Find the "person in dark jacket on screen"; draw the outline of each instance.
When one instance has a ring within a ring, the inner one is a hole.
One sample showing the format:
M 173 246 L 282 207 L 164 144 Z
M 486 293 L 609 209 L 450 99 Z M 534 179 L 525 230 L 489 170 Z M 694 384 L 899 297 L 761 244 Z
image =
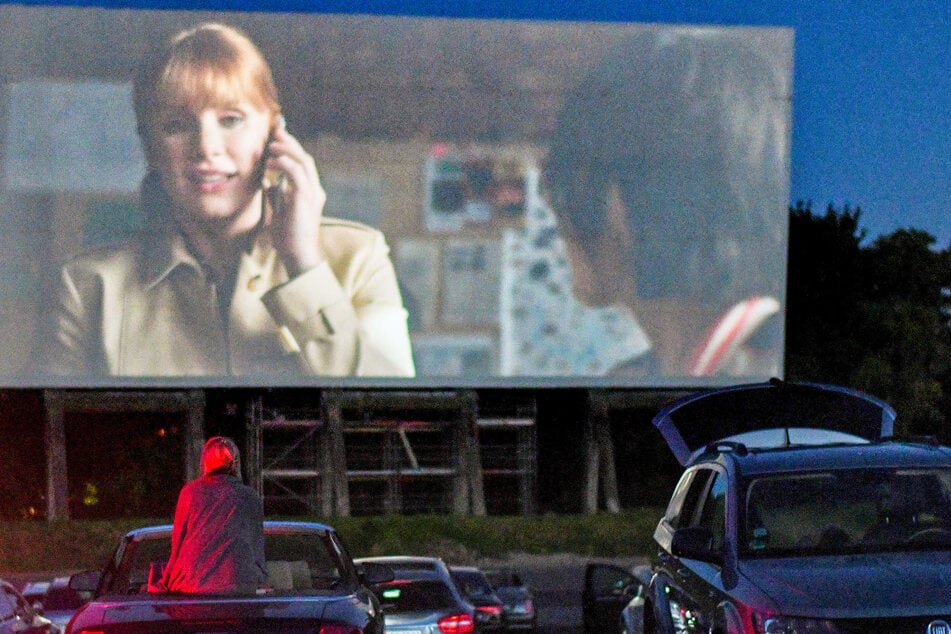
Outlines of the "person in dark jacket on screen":
M 202 477 L 187 483 L 180 492 L 175 512 L 170 556 L 160 580 L 151 590 L 161 592 L 234 594 L 239 593 L 253 593 L 266 581 L 267 571 L 264 553 L 263 508 L 259 495 L 240 480 L 240 453 L 234 441 L 227 437 L 215 436 L 205 443 L 201 457 Z

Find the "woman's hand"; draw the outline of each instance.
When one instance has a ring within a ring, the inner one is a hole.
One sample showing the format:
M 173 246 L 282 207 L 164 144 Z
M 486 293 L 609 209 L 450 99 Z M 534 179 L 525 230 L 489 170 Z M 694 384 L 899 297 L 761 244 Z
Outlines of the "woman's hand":
M 292 278 L 321 263 L 324 257 L 319 244 L 320 225 L 327 194 L 321 185 L 314 159 L 303 147 L 298 140 L 285 130 L 283 123 L 276 128 L 268 145 L 265 169 L 277 174 L 279 184 L 266 190 L 274 211 L 270 224 L 271 239 Z

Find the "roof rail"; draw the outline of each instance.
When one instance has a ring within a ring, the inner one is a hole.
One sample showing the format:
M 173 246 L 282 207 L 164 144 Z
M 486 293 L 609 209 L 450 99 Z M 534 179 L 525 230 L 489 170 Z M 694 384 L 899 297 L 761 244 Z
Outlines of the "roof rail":
M 747 446 L 741 442 L 721 440 L 708 444 L 704 449 L 703 454 L 710 453 L 719 453 L 727 451 L 734 453 L 740 456 L 746 456 L 749 452 Z

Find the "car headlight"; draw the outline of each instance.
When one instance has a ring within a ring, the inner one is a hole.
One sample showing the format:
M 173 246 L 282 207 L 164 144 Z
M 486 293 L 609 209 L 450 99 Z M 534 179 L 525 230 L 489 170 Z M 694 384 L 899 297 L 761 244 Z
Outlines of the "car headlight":
M 766 634 L 836 634 L 838 630 L 831 620 L 825 620 L 772 615 L 774 616 L 759 617 L 757 631 Z

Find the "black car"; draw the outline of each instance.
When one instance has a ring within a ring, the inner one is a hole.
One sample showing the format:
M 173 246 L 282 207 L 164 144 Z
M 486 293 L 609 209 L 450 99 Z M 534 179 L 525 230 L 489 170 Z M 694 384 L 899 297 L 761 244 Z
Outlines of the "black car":
M 884 401 L 838 386 L 774 382 L 702 392 L 665 407 L 653 420 L 680 462 L 686 468 L 655 531 L 650 580 L 626 607 L 620 623 L 642 622 L 642 631 L 668 633 L 710 632 L 751 634 L 834 633 L 858 632 L 948 634 L 951 624 L 951 450 L 927 439 L 892 438 L 895 413 Z
M 450 566 L 450 572 L 456 584 L 462 591 L 466 597 L 476 608 L 475 618 L 477 631 L 484 632 L 498 632 L 504 628 L 504 604 L 493 588 L 482 570 L 473 566 Z
M 502 600 L 504 613 L 503 620 L 506 632 L 533 632 L 537 629 L 538 619 L 538 612 L 533 592 L 517 570 L 509 569 L 491 569 L 485 571 L 486 577 L 492 585 L 497 596 Z
M 69 576 L 61 576 L 50 580 L 43 595 L 38 599 L 38 603 L 42 608 L 43 615 L 50 620 L 61 630 L 65 630 L 67 623 L 75 612 L 87 601 L 91 598 L 91 592 L 79 592 L 69 587 Z
M 72 575 L 69 586 L 78 591 L 94 591 L 92 599 L 77 610 L 66 628 L 68 634 L 185 633 L 248 633 L 280 632 L 286 634 L 383 634 L 384 626 L 380 603 L 367 585 L 393 578 L 393 572 L 385 567 L 372 564 L 356 567 L 336 531 L 328 525 L 311 522 L 266 521 L 264 525 L 266 558 L 268 569 L 267 583 L 252 593 L 222 595 L 148 592 L 148 583 L 154 571 L 169 559 L 172 525 L 148 527 L 133 530 L 122 537 L 114 553 L 101 572 L 89 571 Z

